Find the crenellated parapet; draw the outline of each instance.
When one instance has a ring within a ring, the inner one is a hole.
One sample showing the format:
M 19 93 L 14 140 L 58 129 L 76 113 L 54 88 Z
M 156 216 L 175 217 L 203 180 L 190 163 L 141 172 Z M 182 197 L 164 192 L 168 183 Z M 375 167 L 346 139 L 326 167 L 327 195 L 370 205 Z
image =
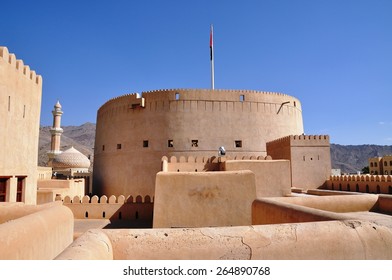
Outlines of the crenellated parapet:
M 334 182 L 392 182 L 392 175 L 375 175 L 364 174 L 360 175 L 341 175 L 339 176 L 335 175 L 330 177 L 330 181 Z
M 277 145 L 288 146 L 286 145 L 295 146 L 329 146 L 330 144 L 330 139 L 328 135 L 289 135 L 269 142 L 266 144 L 271 145 Z
M 126 221 L 134 223 L 143 222 L 144 227 L 152 224 L 153 210 L 154 206 L 153 199 L 149 195 L 143 197 L 140 195 L 134 197 L 130 195 L 126 197 L 123 194 L 117 197 L 113 195 L 108 197 L 104 195 L 100 197 L 96 196 L 85 196 L 81 198 L 78 196 L 72 197 L 66 196 L 63 201 L 63 205 L 68 207 L 73 213 L 75 219 L 110 219 L 110 221 Z M 57 199 L 61 201 L 61 198 Z
M 129 194 L 126 198 L 123 194 L 117 197 L 113 195 L 109 196 L 109 198 L 105 195 L 99 197 L 95 195 L 91 197 L 86 195 L 81 198 L 78 196 L 74 196 L 73 198 L 69 196 L 65 196 L 63 200 L 64 205 L 65 204 L 121 204 L 144 203 L 153 203 L 153 199 L 149 195 L 145 196 L 138 195 L 135 197 Z M 56 199 L 61 200 L 61 196 Z
M 363 193 L 386 194 L 392 194 L 392 175 L 376 175 L 363 174 L 359 175 L 345 175 L 335 176 L 337 175 L 330 176 L 325 185 L 327 189 L 332 190 L 355 192 Z
M 172 156 L 169 158 L 165 156 L 161 158 L 162 166 L 162 171 L 167 172 L 200 172 L 215 171 L 222 170 L 223 166 L 221 165 L 228 160 L 235 160 L 239 161 L 244 160 L 272 160 L 271 156 L 261 156 L 249 155 L 247 156 L 239 156 L 229 157 L 231 156 L 218 157 L 212 156 L 214 157 L 198 156 L 194 157 L 192 156 L 184 157 L 186 156 L 175 157 L 177 156 Z
M 39 74 L 38 76 L 35 71 L 31 70 L 29 66 L 23 64 L 25 63 L 21 60 L 16 58 L 15 54 L 9 52 L 7 48 L 8 47 L 0 46 L 0 59 L 7 63 L 8 64 L 12 67 L 18 72 L 35 83 L 39 85 L 42 85 L 42 78 Z

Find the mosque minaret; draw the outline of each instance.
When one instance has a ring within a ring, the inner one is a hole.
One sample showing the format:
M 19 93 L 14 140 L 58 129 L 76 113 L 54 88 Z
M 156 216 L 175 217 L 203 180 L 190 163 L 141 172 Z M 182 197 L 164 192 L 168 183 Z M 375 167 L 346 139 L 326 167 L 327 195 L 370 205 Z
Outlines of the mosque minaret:
M 61 136 L 63 132 L 63 130 L 61 127 L 61 117 L 63 113 L 61 104 L 57 101 L 52 112 L 53 116 L 53 125 L 50 129 L 51 137 L 51 150 L 47 152 L 49 159 L 49 163 L 57 156 L 55 155 L 61 154 L 60 148 L 60 144 Z

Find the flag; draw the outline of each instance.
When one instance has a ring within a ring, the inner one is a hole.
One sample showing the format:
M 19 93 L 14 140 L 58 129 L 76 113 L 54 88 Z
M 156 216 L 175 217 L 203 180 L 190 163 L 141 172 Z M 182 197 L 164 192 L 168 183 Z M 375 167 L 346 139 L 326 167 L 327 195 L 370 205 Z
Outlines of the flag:
M 213 27 L 211 24 L 210 35 L 210 59 L 212 62 L 213 58 Z

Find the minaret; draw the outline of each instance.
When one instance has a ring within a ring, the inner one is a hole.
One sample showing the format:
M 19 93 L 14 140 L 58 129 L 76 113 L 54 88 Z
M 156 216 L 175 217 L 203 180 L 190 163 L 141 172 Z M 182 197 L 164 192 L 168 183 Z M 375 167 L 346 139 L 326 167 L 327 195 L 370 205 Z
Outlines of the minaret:
M 50 129 L 51 135 L 51 150 L 47 152 L 47 154 L 49 158 L 48 165 L 50 166 L 52 161 L 55 157 L 57 155 L 61 153 L 60 148 L 60 144 L 61 136 L 63 132 L 63 130 L 61 127 L 61 117 L 63 113 L 61 105 L 58 100 L 52 112 L 53 116 L 53 125 Z

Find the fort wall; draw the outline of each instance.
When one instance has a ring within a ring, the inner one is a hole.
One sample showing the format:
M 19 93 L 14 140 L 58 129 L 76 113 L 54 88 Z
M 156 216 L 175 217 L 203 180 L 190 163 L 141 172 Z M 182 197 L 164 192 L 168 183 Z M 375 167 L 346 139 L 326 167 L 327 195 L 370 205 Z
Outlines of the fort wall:
M 248 170 L 252 171 L 255 175 L 256 195 L 257 198 L 268 197 L 279 197 L 287 195 L 291 193 L 291 182 L 290 165 L 290 161 L 286 160 L 228 160 L 224 162 L 224 170 L 228 171 L 243 170 Z
M 343 175 L 339 176 L 330 176 L 329 180 L 327 180 L 324 189 L 343 191 L 356 192 L 364 193 L 385 194 L 392 194 L 392 175 Z
M 267 143 L 267 153 L 274 159 L 285 159 L 290 160 L 291 166 L 292 188 L 317 188 L 324 185 L 325 181 L 329 178 L 331 171 L 331 164 L 330 149 L 329 136 L 325 135 L 292 135 L 271 141 Z
M 75 219 L 108 219 L 113 222 L 116 221 L 131 222 L 138 222 L 150 227 L 152 226 L 153 210 L 153 199 L 149 196 L 143 197 L 139 195 L 134 197 L 130 196 L 126 197 L 122 195 L 116 197 L 112 195 L 108 198 L 107 196 L 100 196 L 102 197 L 95 196 L 91 197 L 87 196 L 82 197 L 76 196 L 72 198 L 69 196 L 64 197 L 63 204 L 71 210 Z
M 73 239 L 73 230 L 74 222 L 72 214 L 70 210 L 60 204 L 56 203 L 49 206 L 51 207 L 44 207 L 30 214 L 15 218 L 4 223 L 0 224 L 0 240 L 1 246 L 0 255 L 0 259 L 5 260 L 49 260 L 53 259 L 72 243 Z M 14 205 L 8 204 L 12 207 Z
M 154 205 L 154 214 L 153 227 L 156 228 L 216 226 L 238 226 L 251 224 L 251 205 L 256 196 L 255 180 L 254 173 L 249 170 L 245 171 L 200 172 L 160 172 L 157 174 L 156 193 Z
M 8 52 L 7 47 L 0 47 L 0 126 L 2 131 L 0 135 L 0 153 L 5 160 L 0 160 L 0 201 L 6 201 L 10 202 L 21 201 L 31 205 L 36 203 L 37 162 L 38 152 L 39 126 L 42 90 L 42 78 L 33 71 L 13 54 Z
M 209 157 L 218 156 L 218 147 L 223 146 L 231 158 L 238 156 L 266 156 L 266 142 L 286 135 L 303 133 L 302 111 L 300 102 L 295 98 L 287 95 L 263 92 L 234 90 L 200 90 L 178 89 L 176 90 L 161 90 L 141 93 L 143 95 L 130 94 L 111 99 L 98 109 L 94 164 L 94 187 L 97 194 L 116 195 L 134 193 L 145 195 L 154 195 L 155 174 L 161 170 L 161 160 L 162 156 L 190 157 Z
M 85 238 L 75 246 L 68 247 L 57 259 L 71 259 L 78 260 L 85 259 L 110 258 L 112 253 L 114 260 L 166 260 L 171 259 L 202 260 L 252 260 L 302 260 L 324 260 L 328 259 L 333 260 L 392 259 L 392 252 L 389 247 L 384 245 L 392 243 L 392 230 L 388 227 L 370 222 L 354 220 L 347 220 L 343 221 L 323 221 L 316 223 L 305 223 L 208 228 L 172 228 L 144 230 L 140 229 L 116 229 L 92 230 L 85 233 Z M 107 240 L 111 241 L 105 248 L 113 251 L 102 255 L 103 247 Z M 81 246 L 85 250 L 80 250 Z

